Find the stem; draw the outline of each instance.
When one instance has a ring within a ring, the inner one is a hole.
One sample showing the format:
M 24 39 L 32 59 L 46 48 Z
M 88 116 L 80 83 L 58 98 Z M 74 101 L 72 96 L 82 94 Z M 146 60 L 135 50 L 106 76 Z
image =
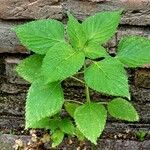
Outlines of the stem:
M 67 102 L 72 102 L 77 103 L 81 105 L 84 103 L 78 101 L 72 100 L 64 100 Z
M 70 78 L 71 78 L 84 84 L 85 84 L 83 81 L 75 77 L 71 76 Z
M 107 102 L 98 102 L 101 104 L 107 105 L 109 103 Z
M 87 102 L 90 102 L 90 98 L 89 89 L 87 85 L 85 85 L 85 90 L 86 98 Z
M 90 102 L 90 97 L 89 88 L 85 82 L 85 89 L 86 101 L 89 102 Z M 84 62 L 84 72 L 86 69 L 86 64 Z
M 85 72 L 84 71 L 76 73 L 76 75 L 81 74 L 83 74 Z

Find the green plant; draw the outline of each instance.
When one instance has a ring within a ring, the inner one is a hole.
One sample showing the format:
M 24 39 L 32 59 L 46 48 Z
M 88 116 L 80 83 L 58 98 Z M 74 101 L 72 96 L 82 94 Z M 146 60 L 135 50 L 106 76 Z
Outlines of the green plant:
M 97 138 L 101 135 L 106 123 L 107 115 L 107 111 L 113 117 L 128 121 L 138 121 L 139 117 L 137 112 L 129 101 L 130 97 L 127 73 L 126 75 L 125 67 L 138 67 L 150 62 L 150 41 L 144 37 L 132 36 L 124 37 L 120 42 L 117 49 L 118 53 L 115 57 L 111 57 L 103 46 L 115 33 L 120 21 L 121 11 L 115 11 L 111 12 L 104 12 L 98 13 L 93 16 L 89 17 L 80 24 L 71 14 L 68 14 L 69 19 L 66 30 L 68 38 L 64 39 L 64 26 L 61 22 L 51 19 L 34 21 L 17 27 L 14 30 L 23 45 L 28 49 L 36 53 L 23 60 L 17 67 L 18 74 L 31 83 L 32 83 L 27 95 L 26 108 L 26 128 L 40 128 L 51 129 L 51 137 L 53 141 L 53 148 L 62 142 L 65 133 L 66 135 L 76 136 L 81 140 L 86 138 L 96 145 L 97 141 Z M 84 84 L 85 88 L 86 101 L 83 103 L 75 101 L 64 100 L 63 91 L 61 87 L 61 82 L 70 77 Z M 115 96 L 117 97 L 104 105 L 101 101 L 95 102 L 91 100 L 90 95 L 89 88 L 102 93 Z M 62 118 L 60 116 L 63 104 L 66 110 L 70 115 L 70 117 Z M 73 75 L 84 72 L 84 80 L 80 80 Z M 82 68 L 83 72 L 77 72 Z M 90 65 L 86 62 L 90 60 Z
M 144 141 L 147 134 L 147 131 L 141 130 L 139 132 L 138 130 L 135 134 L 138 140 L 139 139 L 140 141 Z

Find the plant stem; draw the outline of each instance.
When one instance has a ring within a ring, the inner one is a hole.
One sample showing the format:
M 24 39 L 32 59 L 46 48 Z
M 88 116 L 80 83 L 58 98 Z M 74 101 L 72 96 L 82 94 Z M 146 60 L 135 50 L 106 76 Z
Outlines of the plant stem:
M 78 101 L 72 100 L 68 100 L 68 99 L 64 101 L 68 102 L 72 102 L 77 103 L 81 105 L 84 103 Z
M 85 85 L 85 90 L 86 98 L 87 102 L 90 102 L 90 98 L 89 89 L 87 85 Z
M 85 89 L 86 101 L 89 102 L 90 102 L 90 97 L 89 88 L 85 82 Z M 86 69 L 86 64 L 84 62 L 84 72 Z
M 84 84 L 85 84 L 84 81 L 81 80 L 75 77 L 71 76 L 70 78 L 71 78 Z
M 107 105 L 109 103 L 107 102 L 98 102 L 101 104 Z
M 85 72 L 84 71 L 76 73 L 76 75 L 81 74 L 83 74 Z

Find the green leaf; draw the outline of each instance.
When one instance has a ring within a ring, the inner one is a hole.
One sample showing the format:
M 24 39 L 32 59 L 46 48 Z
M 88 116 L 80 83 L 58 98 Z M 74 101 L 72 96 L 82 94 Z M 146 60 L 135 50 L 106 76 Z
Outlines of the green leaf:
M 83 48 L 84 45 L 86 41 L 86 37 L 84 31 L 83 33 L 82 25 L 78 22 L 76 18 L 72 17 L 74 16 L 70 14 L 68 14 L 69 20 L 67 24 L 67 33 L 69 37 L 71 45 L 74 47 L 79 48 Z
M 62 132 L 63 131 L 65 133 L 72 135 L 74 134 L 75 128 L 72 122 L 69 118 L 65 118 L 60 122 L 59 126 Z
M 32 128 L 37 129 L 37 128 L 40 129 L 49 129 L 50 123 L 50 118 L 48 117 L 46 118 L 44 118 L 34 124 L 32 124 Z
M 117 27 L 119 24 L 121 11 L 115 11 L 111 12 L 107 11 L 108 12 L 102 12 L 98 13 L 93 16 L 91 16 L 88 18 L 82 23 L 84 32 L 86 33 L 86 36 L 89 42 L 90 41 L 95 42 L 103 44 L 104 43 L 112 37 L 116 31 Z
M 110 95 L 117 96 L 121 96 L 126 97 L 130 99 L 130 95 L 129 91 L 128 80 L 126 72 L 123 66 L 117 59 L 112 58 L 108 58 L 98 62 L 94 62 L 91 66 L 86 69 L 85 74 L 85 80 L 88 86 L 93 89 L 99 92 L 101 92 Z
M 108 111 L 110 114 L 112 116 L 118 119 L 129 121 L 137 121 L 139 120 L 139 116 L 137 112 L 133 106 L 132 105 L 132 104 L 125 100 L 121 98 L 117 98 L 108 103 L 107 108 L 108 106 Z
M 52 83 L 45 85 L 43 85 L 43 81 L 42 80 L 38 80 L 38 81 L 33 82 L 28 92 L 26 106 L 26 128 L 32 128 L 32 126 L 34 127 L 39 121 L 45 118 L 50 117 L 60 111 L 64 101 L 63 92 L 61 88 L 60 83 L 56 82 L 57 83 Z
M 65 105 L 65 109 L 69 114 L 73 119 L 74 117 L 74 113 L 75 111 L 80 105 L 76 103 L 65 102 L 64 107 Z
M 43 58 L 43 57 L 44 56 L 35 54 L 31 56 L 30 56 L 27 58 L 21 61 L 17 67 L 16 68 L 17 73 L 22 77 L 29 82 L 32 82 L 38 79 L 41 75 L 41 69 Z
M 131 36 L 123 38 L 119 44 L 118 49 L 118 53 L 117 57 L 121 62 L 130 67 L 138 67 L 143 65 L 146 64 L 150 63 L 150 40 L 143 37 L 135 36 Z
M 87 46 L 86 46 L 84 50 L 85 56 L 89 58 L 94 59 L 102 57 L 109 57 L 109 54 L 107 53 L 105 48 L 101 46 L 97 43 L 89 42 Z
M 78 128 L 75 128 L 75 134 L 78 139 L 78 140 L 83 141 L 85 140 L 85 138 L 83 134 L 82 134 Z
M 52 146 L 54 148 L 58 146 L 63 140 L 64 136 L 64 133 L 62 131 L 58 130 L 54 132 L 51 137 L 52 141 L 53 141 Z
M 59 128 L 59 125 L 61 121 L 61 119 L 55 118 L 51 119 L 50 120 L 49 125 L 49 129 L 50 129 L 52 133 L 57 129 Z
M 31 50 L 36 53 L 41 54 L 45 54 L 50 48 L 56 44 L 61 42 L 64 41 L 64 27 L 62 23 L 56 20 L 49 19 L 45 20 L 47 19 L 43 20 L 34 21 L 21 25 L 17 26 L 14 30 L 16 33 L 18 37 L 22 44 L 28 48 L 30 50 Z
M 44 76 L 46 77 L 47 83 L 50 82 L 58 81 L 59 80 L 63 80 L 68 77 L 76 73 L 82 66 L 84 62 L 85 57 L 84 56 L 83 52 L 78 52 L 73 49 L 72 48 L 71 46 L 65 43 L 61 44 L 59 44 L 55 46 L 52 47 L 47 53 L 43 61 L 42 70 Z
M 96 144 L 97 138 L 99 137 L 103 130 L 105 126 L 107 114 L 105 107 L 103 105 L 94 103 L 87 103 L 77 108 L 75 112 L 75 120 L 77 127 L 85 137 L 91 141 L 92 143 Z

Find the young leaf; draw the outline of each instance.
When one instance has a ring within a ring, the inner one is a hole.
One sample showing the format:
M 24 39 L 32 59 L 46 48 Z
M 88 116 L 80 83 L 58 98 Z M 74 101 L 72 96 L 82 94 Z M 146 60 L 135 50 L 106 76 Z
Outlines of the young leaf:
M 44 118 L 34 124 L 32 124 L 32 128 L 37 129 L 37 128 L 40 129 L 49 129 L 50 127 L 49 128 L 50 124 L 50 118 L 48 117 L 46 118 Z
M 61 130 L 62 131 L 67 134 L 73 135 L 75 131 L 75 128 L 72 122 L 69 118 L 67 118 L 63 119 L 60 123 L 59 126 Z
M 135 36 L 131 36 L 123 38 L 119 44 L 118 49 L 118 53 L 117 57 L 121 62 L 130 67 L 138 67 L 143 65 L 146 64 L 150 63 L 150 40 L 143 37 Z
M 49 125 L 49 129 L 50 129 L 52 133 L 57 129 L 59 128 L 59 125 L 61 121 L 61 119 L 55 118 L 51 119 L 50 120 Z
M 99 92 L 101 92 L 110 95 L 118 96 L 122 96 L 126 97 L 130 99 L 130 95 L 129 91 L 128 80 L 125 69 L 124 69 L 122 64 L 116 59 L 112 58 L 108 58 L 98 62 L 94 62 L 85 72 L 85 80 L 88 86 L 93 89 Z
M 103 130 L 105 126 L 107 114 L 105 107 L 103 105 L 94 103 L 87 103 L 77 108 L 75 112 L 75 120 L 77 127 L 85 137 L 91 141 L 92 143 L 96 144 L 97 138 L 99 137 Z
M 95 42 L 103 44 L 104 43 L 112 37 L 116 31 L 116 29 L 119 24 L 121 11 L 108 12 L 108 11 L 106 12 L 102 12 L 98 13 L 95 15 L 88 18 L 82 23 L 84 32 L 86 33 L 86 36 L 89 42 L 90 41 Z
M 30 56 L 27 58 L 21 61 L 21 63 L 19 63 L 19 64 L 16 68 L 17 73 L 22 77 L 29 82 L 32 82 L 38 79 L 41 75 L 41 69 L 43 58 L 43 57 L 44 56 L 35 54 L 31 56 Z
M 57 130 L 52 134 L 51 138 L 53 142 L 52 145 L 53 148 L 57 147 L 63 140 L 64 136 L 64 133 L 62 131 L 58 130 Z
M 62 23 L 56 20 L 49 19 L 45 20 L 47 19 L 43 20 L 33 21 L 32 22 L 17 26 L 14 30 L 16 33 L 19 39 L 23 45 L 27 47 L 27 49 L 31 50 L 36 53 L 41 54 L 45 54 L 51 47 L 60 42 L 64 41 L 64 27 Z
M 83 48 L 84 45 L 86 41 L 86 37 L 84 31 L 83 33 L 82 25 L 78 22 L 76 18 L 72 17 L 74 16 L 70 14 L 68 14 L 69 20 L 67 24 L 67 33 L 69 37 L 71 45 L 76 48 Z
M 132 104 L 125 100 L 121 98 L 117 98 L 108 103 L 107 108 L 108 106 L 108 111 L 110 114 L 112 116 L 118 119 L 129 121 L 138 121 L 139 119 L 138 113 L 137 113 L 135 109 L 132 105 Z
M 64 44 L 59 44 L 52 47 L 47 53 L 43 61 L 42 70 L 43 75 L 46 77 L 47 83 L 50 82 L 59 81 L 57 80 L 62 80 L 76 73 L 82 66 L 84 62 L 85 57 L 84 56 L 83 52 L 78 52 L 73 49 L 72 48 L 71 46 L 66 43 L 62 43 Z
M 75 128 L 75 134 L 78 139 L 78 140 L 83 141 L 85 140 L 85 138 L 83 134 L 82 134 L 78 128 Z
M 76 103 L 65 102 L 64 107 L 65 105 L 65 109 L 69 114 L 73 119 L 74 117 L 74 113 L 75 111 L 80 105 Z
M 32 126 L 35 126 L 38 122 L 39 121 L 45 118 L 50 117 L 60 111 L 64 101 L 63 92 L 61 88 L 60 83 L 56 82 L 57 83 L 52 83 L 45 85 L 43 85 L 43 81 L 41 80 L 40 80 L 33 82 L 33 83 L 30 88 L 27 96 L 26 109 L 26 128 L 32 128 Z
M 87 46 L 86 46 L 84 50 L 85 56 L 89 58 L 94 59 L 102 57 L 108 57 L 109 55 L 106 51 L 106 49 L 104 47 L 100 46 L 100 44 L 92 42 L 89 42 Z

